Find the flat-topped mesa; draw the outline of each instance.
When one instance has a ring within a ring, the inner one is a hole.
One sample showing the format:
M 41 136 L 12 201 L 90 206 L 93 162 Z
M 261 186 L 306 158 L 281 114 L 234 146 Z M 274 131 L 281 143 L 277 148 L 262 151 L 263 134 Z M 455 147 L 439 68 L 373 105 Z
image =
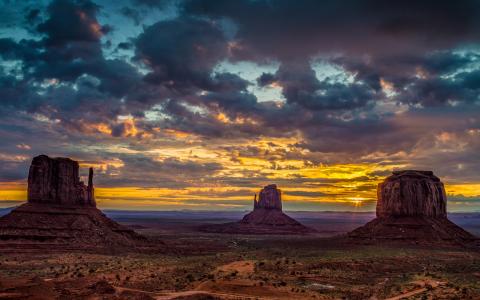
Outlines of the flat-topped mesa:
M 377 217 L 366 224 L 350 232 L 346 236 L 362 243 L 376 242 L 397 243 L 459 246 L 475 245 L 477 239 L 465 230 L 448 220 L 446 212 L 446 203 L 447 199 L 443 183 L 430 171 L 405 170 L 395 172 L 378 185 L 378 197 L 376 213 Z
M 277 184 L 271 184 L 266 186 L 260 191 L 259 196 L 259 201 L 256 200 L 256 193 L 254 200 L 254 210 L 259 209 L 271 209 L 282 210 L 281 194 L 281 190 L 277 188 Z
M 405 170 L 403 171 L 394 171 L 392 175 L 387 178 L 383 182 L 378 185 L 377 194 L 378 199 L 376 211 L 377 217 L 403 217 L 401 216 L 417 217 L 446 218 L 446 195 L 443 183 L 430 171 Z
M 29 171 L 28 182 L 28 202 L 32 203 L 51 204 L 69 206 L 83 206 L 96 207 L 93 184 L 93 168 L 89 169 L 88 187 L 79 179 L 79 163 L 68 158 L 51 158 L 45 155 L 40 155 L 33 158 Z

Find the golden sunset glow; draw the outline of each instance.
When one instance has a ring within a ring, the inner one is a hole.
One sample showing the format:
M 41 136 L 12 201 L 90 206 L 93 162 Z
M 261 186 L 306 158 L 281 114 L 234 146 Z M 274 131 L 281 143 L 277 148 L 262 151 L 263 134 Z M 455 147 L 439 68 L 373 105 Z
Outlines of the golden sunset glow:
M 473 184 L 446 184 L 445 187 L 446 191 L 448 195 L 461 195 L 467 197 L 478 197 L 480 194 L 480 184 L 476 183 L 471 183 Z
M 154 162 L 167 163 L 172 160 L 176 163 L 221 164 L 221 169 L 212 171 L 208 174 L 209 180 L 198 179 L 190 181 L 187 187 L 177 188 L 137 187 L 129 185 L 121 187 L 97 185 L 96 190 L 97 201 L 100 207 L 110 208 L 117 207 L 135 207 L 139 209 L 155 208 L 162 209 L 174 209 L 178 207 L 193 207 L 201 209 L 212 208 L 235 208 L 248 207 L 255 193 L 264 185 L 271 183 L 277 183 L 281 189 L 286 206 L 296 207 L 305 203 L 315 204 L 329 203 L 338 204 L 345 208 L 357 208 L 376 200 L 376 187 L 385 177 L 371 175 L 378 173 L 388 174 L 393 169 L 405 168 L 403 164 L 350 163 L 346 164 L 317 164 L 308 160 L 310 153 L 304 150 L 289 158 L 287 153 L 294 150 L 293 146 L 301 140 L 300 136 L 285 138 L 265 138 L 252 142 L 247 146 L 254 147 L 255 153 L 244 152 L 243 143 L 232 143 L 227 146 L 213 143 L 208 145 L 201 143 L 192 135 L 174 130 L 161 130 L 160 133 L 184 143 L 183 148 L 178 146 L 144 149 L 142 153 L 147 154 Z M 112 178 L 122 175 L 125 170 L 125 162 L 115 158 L 110 160 L 89 162 L 80 160 L 80 168 L 93 167 L 98 176 L 108 173 Z M 26 199 L 26 183 L 20 182 L 10 184 L 4 183 L 0 192 L 0 199 L 21 201 Z M 480 188 L 479 184 L 450 184 L 446 183 L 447 192 L 450 196 L 461 195 L 467 197 L 478 196 Z M 249 185 L 222 183 L 221 179 L 226 178 L 237 180 L 248 179 L 254 176 L 262 177 L 255 188 Z M 134 135 L 136 132 L 134 120 L 126 117 L 123 121 L 127 124 L 126 135 Z M 450 139 L 448 135 L 442 134 L 438 137 L 443 140 Z M 97 129 L 102 130 L 109 127 L 95 125 Z M 140 153 L 129 149 L 126 153 Z M 175 178 L 176 174 L 163 174 Z M 295 181 L 301 179 L 301 186 Z M 123 152 L 116 148 L 111 151 Z M 11 159 L 25 159 L 12 157 Z
M 0 183 L 0 206 L 2 200 L 26 201 L 27 197 L 27 188 L 25 183 Z
M 366 22 L 341 2 L 323 7 L 320 0 L 299 5 L 294 1 L 226 1 L 221 5 L 194 4 L 189 1 L 138 0 L 132 7 L 122 1 L 95 1 L 48 0 L 36 5 L 27 1 L 8 1 L 2 7 L 5 11 L 0 54 L 0 201 L 24 201 L 30 161 L 36 156 L 68 157 L 80 163 L 80 180 L 85 181 L 89 167 L 94 168 L 94 181 L 100 206 L 128 208 L 249 208 L 254 194 L 267 184 L 278 184 L 287 208 L 302 210 L 371 209 L 375 202 L 377 185 L 395 170 L 430 170 L 444 182 L 454 209 L 480 210 L 480 106 L 478 78 L 480 51 L 474 39 L 476 28 L 455 22 L 442 24 L 456 11 L 447 5 L 438 8 L 442 13 L 430 19 L 437 10 L 421 8 L 404 27 L 400 26 L 405 20 L 401 9 L 364 10 L 367 17 L 378 14 L 379 22 Z M 329 17 L 338 14 L 337 5 L 350 13 L 340 17 L 318 18 L 312 13 L 318 5 Z M 433 26 L 409 26 L 424 23 L 427 19 Z
M 95 130 L 101 133 L 109 135 L 113 132 L 112 131 L 111 129 L 107 124 L 103 123 L 99 123 L 97 124 L 91 124 L 90 127 Z
M 208 181 L 200 178 L 189 182 L 189 186 L 178 188 L 164 188 L 127 186 L 121 187 L 97 185 L 96 190 L 97 201 L 100 207 L 129 207 L 134 206 L 139 209 L 155 208 L 162 209 L 174 209 L 178 207 L 216 208 L 221 207 L 232 208 L 248 206 L 254 195 L 264 184 L 277 183 L 282 190 L 285 203 L 294 207 L 303 203 L 333 203 L 346 207 L 356 208 L 376 200 L 376 187 L 385 177 L 370 175 L 380 173 L 388 174 L 393 169 L 405 168 L 403 164 L 369 164 L 365 163 L 333 164 L 316 164 L 308 160 L 310 151 L 296 152 L 296 156 L 288 159 L 288 152 L 294 151 L 293 146 L 300 141 L 302 137 L 260 139 L 247 145 L 255 149 L 255 153 L 243 152 L 243 143 L 232 143 L 226 147 L 213 143 L 208 145 L 201 143 L 189 134 L 174 130 L 162 130 L 158 131 L 185 144 L 182 148 L 177 146 L 147 149 L 143 150 L 154 162 L 167 163 L 172 159 L 177 163 L 220 164 L 221 169 L 210 172 Z M 125 163 L 118 158 L 99 162 L 80 161 L 80 168 L 94 167 L 96 174 L 108 173 L 111 177 L 120 176 L 125 170 Z M 26 200 L 26 184 L 22 183 L 3 184 L 0 194 L 0 198 L 7 200 Z M 461 195 L 467 197 L 478 196 L 480 188 L 478 184 L 447 184 L 446 189 L 450 196 Z M 263 177 L 256 187 L 248 185 L 221 183 L 220 179 L 227 178 L 239 180 L 246 179 L 256 175 Z M 123 121 L 129 126 L 126 131 L 131 135 L 136 133 L 133 119 L 126 117 Z M 441 134 L 438 139 L 449 139 L 449 135 Z M 173 178 L 178 174 L 164 174 Z M 301 179 L 303 183 L 299 185 L 295 179 Z M 139 153 L 131 150 L 125 153 Z M 117 148 L 112 151 L 122 152 Z

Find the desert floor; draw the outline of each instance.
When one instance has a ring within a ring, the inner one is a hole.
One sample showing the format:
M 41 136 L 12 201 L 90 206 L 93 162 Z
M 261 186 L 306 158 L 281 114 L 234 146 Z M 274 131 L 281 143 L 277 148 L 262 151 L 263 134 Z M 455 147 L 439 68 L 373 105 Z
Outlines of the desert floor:
M 317 235 L 301 236 L 254 236 L 209 234 L 198 232 L 196 228 L 199 224 L 231 221 L 239 216 L 233 214 L 177 213 L 154 214 L 109 212 L 110 216 L 146 235 L 162 241 L 164 250 L 154 253 L 119 253 L 115 254 L 18 252 L 0 255 L 0 299 L 280 299 L 480 299 L 480 252 L 473 250 L 410 245 L 401 247 L 392 245 L 378 246 L 346 243 L 332 236 L 343 233 L 371 218 L 371 214 L 354 214 L 296 215 L 299 220 L 319 231 Z M 453 219 L 478 236 L 479 215 L 456 215 Z

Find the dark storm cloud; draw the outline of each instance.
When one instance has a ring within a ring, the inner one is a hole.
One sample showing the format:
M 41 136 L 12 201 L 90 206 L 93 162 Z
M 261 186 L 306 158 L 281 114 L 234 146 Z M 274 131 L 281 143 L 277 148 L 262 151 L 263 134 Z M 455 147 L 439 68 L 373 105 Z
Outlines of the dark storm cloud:
M 469 51 L 461 54 L 448 51 L 438 51 L 431 53 L 420 53 L 415 55 L 399 56 L 394 59 L 372 58 L 367 61 L 350 57 L 342 57 L 334 61 L 356 75 L 356 79 L 378 91 L 381 87 L 381 80 L 389 82 L 397 94 L 395 99 L 405 104 L 420 104 L 427 106 L 447 105 L 449 101 L 470 102 L 475 102 L 477 90 L 480 86 L 477 78 L 478 74 L 476 64 L 480 61 L 477 53 Z
M 48 18 L 37 26 L 37 30 L 46 36 L 36 48 L 38 53 L 30 59 L 26 60 L 25 68 L 31 71 L 32 75 L 38 80 L 45 78 L 54 78 L 66 81 L 74 81 L 79 77 L 85 74 L 93 75 L 100 80 L 99 90 L 107 92 L 118 97 L 122 96 L 139 77 L 135 69 L 123 60 L 109 60 L 105 59 L 102 52 L 100 38 L 109 31 L 109 26 L 98 24 L 97 15 L 100 8 L 97 4 L 89 1 L 53 1 L 47 8 Z M 28 48 L 27 44 L 22 48 Z
M 49 5 L 48 10 L 49 18 L 44 22 L 39 24 L 37 28 L 38 32 L 46 34 L 46 43 L 50 46 L 58 46 L 73 42 L 94 42 L 98 41 L 100 37 L 108 31 L 108 26 L 101 26 L 98 22 L 96 18 L 99 6 L 92 2 L 87 0 L 67 1 L 55 0 Z
M 100 38 L 105 32 L 96 19 L 96 14 L 98 10 L 98 6 L 91 2 L 87 1 L 72 2 L 68 1 L 53 1 L 48 7 L 46 20 L 37 26 L 37 31 L 43 38 L 38 41 L 24 39 L 16 42 L 11 39 L 3 39 L 0 46 L 4 51 L 3 57 L 23 60 L 23 69 L 26 77 L 32 77 L 38 80 L 46 78 L 56 78 L 69 81 L 74 80 L 84 73 L 88 73 L 96 69 L 96 65 L 103 62 L 100 42 Z
M 278 81 L 283 87 L 283 94 L 289 103 L 298 104 L 310 110 L 355 109 L 366 105 L 380 96 L 381 80 L 391 82 L 400 93 L 396 100 L 409 104 L 444 105 L 450 100 L 463 101 L 476 91 L 465 91 L 463 83 L 453 83 L 449 80 L 418 81 L 414 76 L 415 69 L 420 67 L 432 74 L 445 73 L 462 67 L 471 60 L 448 52 L 429 54 L 433 50 L 446 49 L 474 41 L 478 36 L 480 6 L 474 0 L 459 3 L 428 1 L 393 1 L 388 4 L 382 1 L 343 2 L 333 1 L 302 1 L 301 4 L 289 1 L 186 1 L 182 3 L 184 14 L 206 16 L 219 20 L 227 18 L 233 21 L 238 27 L 232 59 L 239 50 L 243 58 L 262 61 L 265 57 L 278 59 L 283 63 L 276 74 L 264 74 L 256 81 L 262 86 Z M 349 58 L 338 58 L 333 60 L 355 75 L 355 83 L 319 82 L 310 66 L 309 58 L 322 54 L 349 53 Z M 466 93 L 464 97 L 452 97 L 456 92 Z M 432 92 L 438 89 L 438 95 Z
M 143 5 L 149 7 L 153 7 L 162 9 L 171 4 L 180 1 L 178 0 L 132 0 L 133 4 L 136 5 Z
M 115 119 L 118 115 L 130 113 L 134 114 L 149 107 L 148 103 L 144 105 L 137 103 L 147 89 L 138 88 L 141 84 L 141 76 L 133 66 L 124 60 L 116 59 L 106 59 L 102 53 L 101 37 L 108 32 L 108 26 L 99 24 L 97 17 L 100 7 L 95 3 L 88 1 L 53 1 L 47 7 L 45 20 L 36 27 L 41 40 L 24 40 L 16 41 L 6 38 L 0 40 L 1 57 L 6 60 L 21 60 L 22 78 L 2 76 L 0 88 L 6 97 L 1 104 L 28 111 L 41 113 L 50 118 L 64 121 L 63 126 L 67 127 L 70 122 L 79 122 L 80 118 L 90 120 Z M 137 108 L 130 109 L 129 105 L 120 101 L 121 96 L 136 104 Z M 47 82 L 46 88 L 41 86 Z
M 227 56 L 227 44 L 223 33 L 219 27 L 213 22 L 194 18 L 187 17 L 171 20 L 161 21 L 145 29 L 135 42 L 136 46 L 136 59 L 151 68 L 153 72 L 147 75 L 146 79 L 151 82 L 161 83 L 168 82 L 174 86 L 186 84 L 192 84 L 200 87 L 208 85 L 210 74 L 215 64 Z
M 434 106 L 450 104 L 452 105 L 456 102 L 465 103 L 476 103 L 479 101 L 480 83 L 480 72 L 477 68 L 473 70 L 463 70 L 456 74 L 449 77 L 442 77 L 438 76 L 423 78 L 417 78 L 413 79 L 403 87 L 403 90 L 397 98 L 400 102 L 415 104 L 421 104 L 424 106 Z
M 478 24 L 480 8 L 477 1 L 467 1 L 457 2 L 428 0 L 424 1 L 383 1 L 379 0 L 359 1 L 323 1 L 307 0 L 299 2 L 284 0 L 274 2 L 266 0 L 255 1 L 194 0 L 183 2 L 183 9 L 186 14 L 197 14 L 219 19 L 228 17 L 238 25 L 238 38 L 244 48 L 256 54 L 276 57 L 283 60 L 304 55 L 311 55 L 319 52 L 340 51 L 383 54 L 412 52 L 421 49 L 434 49 L 448 47 L 477 37 L 479 32 Z
M 28 170 L 29 165 L 30 161 L 5 161 L 0 156 L 0 181 L 5 182 L 17 181 L 26 178 Z
M 400 127 L 391 121 L 376 119 L 368 120 L 354 120 L 347 122 L 340 120 L 336 120 L 322 121 L 322 126 L 315 126 L 314 123 L 310 126 L 304 126 L 303 130 L 306 139 L 305 143 L 298 145 L 312 151 L 328 152 L 365 154 L 371 151 L 384 151 L 388 153 L 394 152 L 400 149 L 410 149 L 415 143 L 417 136 L 412 136 L 412 132 Z
M 274 74 L 268 73 L 262 73 L 262 75 L 261 76 L 257 78 L 257 84 L 262 87 L 264 87 L 273 83 L 276 81 L 276 78 Z
M 353 83 L 341 83 L 337 82 L 331 83 L 326 80 L 322 81 L 318 80 L 314 71 L 308 62 L 294 62 L 292 63 L 285 63 L 280 66 L 275 76 L 264 74 L 257 80 L 261 82 L 273 80 L 281 85 L 283 89 L 283 94 L 289 103 L 294 103 L 311 110 L 334 109 L 352 109 L 366 105 L 371 100 L 375 97 L 375 91 L 369 86 L 365 84 Z
M 251 84 L 237 75 L 229 73 L 221 73 L 213 76 L 208 85 L 208 91 L 204 91 L 200 96 L 192 97 L 193 98 L 185 97 L 192 103 L 203 105 L 211 109 L 219 108 L 224 112 L 234 117 L 242 113 L 254 113 L 257 109 L 257 99 L 254 95 L 247 91 L 247 87 Z
M 263 0 L 251 1 L 174 1 L 136 0 L 130 5 L 122 3 L 117 11 L 108 11 L 102 1 L 54 1 L 22 10 L 23 29 L 30 36 L 18 35 L 18 31 L 2 31 L 0 54 L 3 63 L 0 72 L 0 128 L 5 145 L 0 145 L 0 151 L 4 156 L 0 173 L 4 180 L 21 179 L 25 163 L 7 161 L 18 151 L 28 158 L 38 151 L 102 161 L 115 157 L 125 163 L 123 168 L 110 167 L 99 176 L 99 184 L 180 187 L 198 183 L 199 178 L 224 185 L 256 186 L 260 182 L 269 183 L 281 161 L 291 159 L 303 161 L 305 166 L 316 167 L 324 163 L 377 163 L 389 166 L 399 164 L 429 168 L 436 167 L 442 177 L 451 174 L 466 180 L 478 181 L 478 116 L 480 85 L 478 43 L 480 31 L 479 4 L 475 1 L 312 1 Z M 262 158 L 268 163 L 263 173 L 242 171 L 245 177 L 211 177 L 223 169 L 220 164 L 169 158 L 159 161 L 140 153 L 154 146 L 161 149 L 164 144 L 152 141 L 167 129 L 196 134 L 204 147 L 215 146 L 230 152 L 232 163 L 239 163 L 239 157 Z M 299 137 L 299 142 L 292 145 L 272 145 L 268 152 L 252 145 L 256 140 L 278 137 Z M 316 186 L 336 183 L 300 177 L 278 179 L 278 183 Z M 130 18 L 143 27 L 131 31 L 118 24 L 109 24 L 113 13 Z M 254 64 L 237 74 L 233 67 L 220 72 L 217 67 L 222 63 L 234 63 L 245 60 Z M 94 148 L 101 141 L 103 147 L 115 146 L 139 151 L 127 156 Z M 247 75 L 273 62 L 280 67 L 253 80 Z M 320 67 L 314 66 L 318 60 L 339 69 L 343 79 L 336 78 Z M 259 92 L 279 91 L 285 100 L 279 99 L 260 99 Z M 162 14 L 167 7 L 172 8 L 179 5 L 178 13 Z M 33 150 L 19 149 L 15 145 L 29 143 Z M 121 39 L 114 40 L 112 29 L 119 30 Z M 105 127 L 103 134 L 91 126 L 100 124 Z M 373 186 L 367 184 L 357 188 L 362 192 Z M 372 173 L 365 181 L 386 173 Z M 244 144 L 228 146 L 233 140 Z M 129 116 L 134 125 L 123 122 Z M 138 133 L 128 133 L 133 125 Z M 143 134 L 152 138 L 143 140 Z
M 128 7 L 124 7 L 121 9 L 121 13 L 125 16 L 132 19 L 134 21 L 135 25 L 139 25 L 141 20 L 141 15 L 139 11 L 133 8 Z
M 39 54 L 37 50 L 39 43 L 35 41 L 27 40 L 23 40 L 16 42 L 11 38 L 0 38 L 0 54 L 3 59 L 8 60 L 22 60 L 28 62 L 38 59 Z
M 33 23 L 37 21 L 39 19 L 40 15 L 40 10 L 38 9 L 33 9 L 29 11 L 25 18 L 28 23 Z
M 429 74 L 437 75 L 435 74 L 447 74 L 463 68 L 467 65 L 479 60 L 480 58 L 479 54 L 468 52 L 460 54 L 447 51 L 437 51 L 430 54 L 426 55 L 422 61 L 416 61 L 417 65 L 421 65 Z
M 144 63 L 153 70 L 144 77 L 153 85 L 161 84 L 185 101 L 212 109 L 218 107 L 233 117 L 243 112 L 248 112 L 257 119 L 263 119 L 265 126 L 278 126 L 274 122 L 286 112 L 306 113 L 304 111 L 287 107 L 281 110 L 264 109 L 258 105 L 256 98 L 246 91 L 247 82 L 234 74 L 219 74 L 212 78 L 211 72 L 214 66 L 229 55 L 227 39 L 218 22 L 199 18 L 195 16 L 181 16 L 176 19 L 157 22 L 148 28 L 135 40 L 136 52 L 136 59 Z M 48 18 L 38 26 L 39 30 L 46 35 L 43 46 L 32 47 L 38 52 L 20 54 L 33 48 L 20 42 L 5 41 L 6 55 L 14 54 L 26 60 L 27 67 L 38 80 L 45 78 L 57 78 L 61 80 L 73 81 L 83 74 L 90 74 L 101 81 L 95 87 L 98 91 L 95 96 L 116 109 L 117 115 L 122 112 L 121 105 L 106 99 L 110 96 L 119 97 L 126 96 L 127 104 L 132 103 L 140 108 L 134 113 L 141 115 L 141 110 L 161 101 L 157 94 L 154 101 L 151 94 L 144 92 L 150 90 L 154 93 L 158 90 L 146 86 L 139 82 L 140 76 L 133 67 L 120 60 L 106 60 L 101 53 L 99 37 L 105 33 L 95 17 L 99 9 L 98 5 L 86 1 L 63 3 L 55 1 L 48 7 Z M 307 61 L 290 61 L 287 57 L 281 56 L 285 60 L 276 74 L 266 74 L 270 81 L 277 80 L 283 87 L 283 93 L 289 104 L 302 106 L 307 110 L 349 110 L 364 107 L 374 99 L 379 90 L 379 80 L 382 74 L 373 65 L 370 78 L 364 74 L 358 65 L 351 68 L 361 82 L 346 83 L 319 81 Z M 254 18 L 272 11 L 278 17 L 287 11 L 289 4 L 285 2 L 280 2 L 272 7 L 261 1 L 255 3 L 245 2 L 234 10 L 240 12 L 250 5 L 258 5 Z M 290 32 L 297 32 L 302 24 L 290 23 L 285 24 L 287 39 Z M 209 120 L 204 120 L 211 128 L 210 132 L 217 132 L 224 129 L 212 127 L 222 125 Z M 304 6 L 294 6 L 294 11 L 319 5 L 307 1 Z M 57 32 L 54 24 L 66 25 L 63 22 L 74 22 L 73 30 L 68 26 L 60 26 L 61 30 Z M 230 17 L 239 23 L 240 28 L 250 22 L 234 16 Z M 225 16 L 229 17 L 228 5 L 225 1 L 213 10 L 225 7 Z M 242 35 L 249 32 L 240 30 L 236 39 L 242 41 Z M 201 90 L 207 90 L 202 96 L 193 95 Z M 196 13 L 188 3 L 186 11 Z M 245 128 L 250 134 L 253 128 Z M 446 85 L 444 94 L 449 92 Z M 428 93 L 428 86 L 423 88 Z M 419 102 L 411 99 L 411 103 Z

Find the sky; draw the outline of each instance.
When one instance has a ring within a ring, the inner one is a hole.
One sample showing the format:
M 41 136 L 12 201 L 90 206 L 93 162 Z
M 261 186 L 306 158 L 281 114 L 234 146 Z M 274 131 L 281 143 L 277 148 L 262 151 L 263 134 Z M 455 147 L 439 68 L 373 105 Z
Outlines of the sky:
M 101 208 L 148 210 L 245 210 L 251 208 L 254 194 L 264 185 L 276 183 L 282 191 L 284 206 L 287 210 L 321 210 L 370 211 L 375 209 L 377 184 L 394 170 L 405 169 L 432 170 L 446 184 L 449 211 L 480 211 L 480 3 L 476 1 L 436 1 L 238 0 L 82 0 L 24 1 L 0 0 L 0 207 L 13 206 L 26 200 L 28 168 L 32 158 L 40 154 L 67 157 L 80 161 L 82 179 L 86 176 L 88 167 L 94 167 L 97 204 Z

